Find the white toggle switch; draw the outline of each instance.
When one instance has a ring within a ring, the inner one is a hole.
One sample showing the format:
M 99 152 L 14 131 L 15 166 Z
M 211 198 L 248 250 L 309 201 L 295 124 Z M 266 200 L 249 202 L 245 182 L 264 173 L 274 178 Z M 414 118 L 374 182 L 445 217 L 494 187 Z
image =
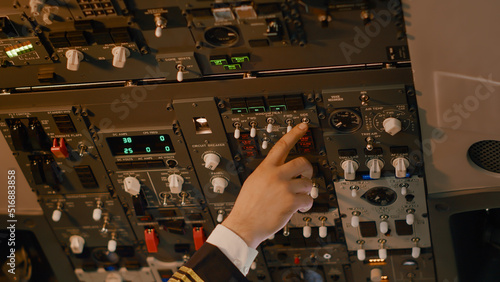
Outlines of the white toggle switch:
M 414 223 L 414 214 L 412 213 L 408 213 L 406 216 L 406 223 L 409 225 L 413 225 Z
M 269 147 L 268 146 L 269 142 L 268 139 L 263 139 L 261 148 L 265 150 Z
M 128 176 L 130 177 L 126 177 L 123 182 L 124 184 L 124 190 L 128 193 L 134 196 L 138 195 L 140 193 L 140 189 L 141 185 L 139 181 L 136 177 L 132 177 Z
M 381 248 L 378 250 L 378 254 L 380 259 L 384 259 L 384 261 L 387 257 L 387 249 L 383 248 Z
M 401 195 L 405 196 L 407 193 L 407 187 L 405 186 L 401 186 Z
M 272 133 L 273 128 L 273 124 L 272 123 L 268 123 L 266 127 L 266 131 L 269 133 Z
M 116 250 L 117 245 L 117 241 L 113 239 L 112 239 L 108 241 L 108 243 L 107 247 L 109 252 L 115 252 Z
M 373 282 L 378 282 L 382 280 L 382 270 L 379 268 L 373 268 L 370 272 L 370 280 Z
M 217 221 L 218 223 L 222 223 L 222 222 L 224 219 L 224 212 L 225 214 L 224 210 L 219 210 L 218 213 L 217 217 Z
M 216 170 L 214 169 L 219 165 L 220 161 L 220 157 L 217 154 L 213 153 L 208 153 L 203 156 L 203 159 L 205 163 L 205 168 L 212 170 Z
M 117 68 L 123 68 L 125 65 L 127 59 L 130 55 L 130 52 L 128 48 L 120 46 L 117 46 L 112 49 L 113 58 L 112 65 Z
M 358 215 L 353 215 L 351 218 L 351 226 L 355 228 L 356 228 L 360 225 L 359 224 L 360 219 Z
M 383 161 L 379 159 L 372 159 L 367 162 L 367 167 L 370 169 L 369 174 L 370 178 L 373 179 L 379 179 L 381 176 L 381 170 L 384 165 Z
M 156 28 L 155 31 L 155 35 L 158 39 L 159 38 L 162 36 L 162 29 L 166 27 L 167 23 L 166 19 L 164 18 L 159 14 L 157 14 L 154 19 Z
M 71 251 L 75 254 L 81 254 L 83 251 L 85 242 L 84 238 L 78 235 L 74 235 L 69 238 L 70 240 L 70 247 Z
M 252 125 L 251 129 L 250 130 L 250 137 L 254 138 L 256 135 L 257 131 L 255 125 Z
M 83 53 L 77 50 L 73 49 L 66 51 L 65 55 L 67 59 L 67 69 L 71 71 L 78 71 L 80 64 L 84 57 Z
M 216 193 L 222 194 L 227 186 L 228 186 L 228 182 L 225 178 L 221 177 L 217 177 L 212 179 L 211 183 L 213 186 L 215 194 Z
M 303 235 L 305 238 L 309 238 L 311 235 L 312 231 L 311 226 L 307 225 L 303 227 Z
M 402 128 L 401 121 L 396 118 L 392 117 L 391 117 L 384 119 L 383 124 L 384 130 L 389 134 L 393 136 L 399 132 L 400 132 Z
M 161 26 L 157 26 L 155 30 L 155 36 L 159 38 L 160 36 L 161 38 L 162 32 L 162 28 Z
M 420 247 L 416 246 L 412 247 L 412 257 L 416 259 L 417 258 L 420 256 L 420 251 L 421 251 Z
M 178 82 L 182 82 L 184 77 L 185 66 L 181 64 L 178 64 L 176 68 L 178 69 L 176 78 Z
M 356 196 L 357 198 L 357 191 L 359 190 L 355 189 L 351 189 L 351 197 L 355 198 Z
M 250 267 L 251 270 L 255 270 L 257 268 L 257 264 L 254 260 L 254 263 L 253 261 Z
M 55 222 L 59 222 L 61 218 L 62 214 L 61 210 L 57 209 L 53 211 L 52 216 L 52 220 Z
M 395 159 L 394 158 L 393 163 L 392 163 L 395 169 L 395 176 L 398 178 L 402 178 L 406 177 L 407 169 L 409 166 L 409 162 L 406 158 L 402 157 L 399 157 Z
M 102 209 L 98 207 L 93 210 L 92 217 L 94 221 L 99 221 L 101 219 L 102 213 Z
M 184 181 L 183 177 L 177 174 L 173 174 L 168 177 L 169 186 L 170 190 L 171 193 L 178 194 L 182 191 L 182 186 L 184 182 Z
M 42 21 L 47 25 L 51 25 L 53 23 L 52 18 L 53 20 L 53 16 L 49 9 L 43 9 Z
M 347 180 L 354 180 L 356 176 L 356 170 L 357 170 L 359 166 L 357 162 L 353 160 L 347 160 L 343 162 L 342 163 L 341 165 L 344 171 L 344 178 Z
M 380 231 L 382 234 L 386 234 L 388 231 L 388 222 L 386 221 L 381 221 L 380 224 Z
M 239 139 L 240 138 L 240 134 L 241 132 L 239 127 L 236 127 L 235 131 L 234 132 L 234 137 L 235 139 Z
M 316 184 L 313 184 L 312 188 L 310 192 L 310 196 L 314 199 L 318 198 L 319 194 L 319 189 Z
M 287 133 L 291 131 L 293 127 L 292 126 L 291 124 L 288 124 L 287 129 Z
M 357 250 L 357 256 L 358 260 L 363 261 L 365 260 L 366 256 L 365 250 L 361 248 Z
M 325 226 L 320 226 L 319 229 L 319 235 L 322 239 L 323 238 L 327 237 L 328 233 L 327 232 L 327 227 Z

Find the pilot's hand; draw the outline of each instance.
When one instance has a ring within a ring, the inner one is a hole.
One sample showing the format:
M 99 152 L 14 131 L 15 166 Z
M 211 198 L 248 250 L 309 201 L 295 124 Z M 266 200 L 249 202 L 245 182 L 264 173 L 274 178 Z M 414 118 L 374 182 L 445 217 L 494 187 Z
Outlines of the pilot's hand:
M 313 200 L 308 194 L 312 188 L 312 182 L 313 168 L 309 161 L 302 156 L 285 163 L 286 158 L 293 146 L 306 132 L 308 128 L 307 124 L 301 123 L 294 128 L 277 142 L 263 161 L 247 179 L 243 185 L 231 213 L 222 224 L 240 236 L 250 248 L 255 248 L 263 241 L 284 227 L 295 212 L 300 211 L 304 212 L 312 208 Z

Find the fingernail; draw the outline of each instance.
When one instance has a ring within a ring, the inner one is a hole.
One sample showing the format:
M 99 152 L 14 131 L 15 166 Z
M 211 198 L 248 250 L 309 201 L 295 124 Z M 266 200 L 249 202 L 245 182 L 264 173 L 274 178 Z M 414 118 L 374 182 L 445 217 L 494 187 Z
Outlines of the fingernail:
M 298 125 L 299 129 L 304 130 L 308 128 L 308 127 L 307 123 L 301 123 Z

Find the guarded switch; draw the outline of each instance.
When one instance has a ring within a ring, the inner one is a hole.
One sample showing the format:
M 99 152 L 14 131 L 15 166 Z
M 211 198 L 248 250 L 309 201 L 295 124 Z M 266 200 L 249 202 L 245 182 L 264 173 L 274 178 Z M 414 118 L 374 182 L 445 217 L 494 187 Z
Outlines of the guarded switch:
M 120 46 L 117 46 L 112 49 L 113 58 L 112 65 L 117 68 L 123 68 L 125 65 L 127 59 L 130 55 L 130 52 L 128 48 Z
M 212 179 L 211 183 L 213 187 L 215 193 L 223 194 L 225 189 L 228 185 L 228 181 L 225 178 L 221 177 L 216 177 Z
M 140 193 L 140 189 L 141 185 L 139 181 L 136 177 L 126 177 L 123 182 L 124 184 L 124 188 L 126 192 L 134 196 L 138 195 Z
M 84 57 L 83 53 L 77 50 L 73 49 L 66 51 L 65 55 L 67 59 L 67 69 L 71 71 L 78 71 L 80 64 Z
M 182 191 L 182 186 L 184 182 L 184 181 L 183 177 L 177 174 L 173 174 L 168 177 L 169 186 L 170 190 L 171 193 L 178 194 Z
M 400 132 L 402 128 L 401 121 L 396 118 L 392 117 L 391 117 L 384 119 L 383 124 L 384 130 L 389 134 L 393 136 L 399 132 Z
M 219 165 L 220 161 L 220 157 L 217 154 L 213 153 L 208 153 L 203 156 L 203 159 L 205 163 L 205 168 L 212 170 L 216 170 L 214 169 Z
M 65 139 L 63 138 L 54 138 L 52 148 L 51 146 L 51 151 L 56 158 L 67 158 L 69 157 L 69 153 L 67 149 Z
M 81 254 L 83 251 L 85 242 L 84 238 L 78 235 L 74 235 L 70 237 L 70 247 L 71 251 L 75 254 Z
M 146 228 L 144 231 L 145 240 L 147 249 L 149 253 L 157 253 L 158 251 L 159 239 L 154 228 Z

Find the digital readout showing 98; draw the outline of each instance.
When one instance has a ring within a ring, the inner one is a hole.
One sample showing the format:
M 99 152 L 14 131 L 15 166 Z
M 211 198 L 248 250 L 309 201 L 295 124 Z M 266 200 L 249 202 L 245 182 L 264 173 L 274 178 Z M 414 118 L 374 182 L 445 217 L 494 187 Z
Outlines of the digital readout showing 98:
M 147 154 L 170 153 L 175 152 L 171 140 L 169 136 L 165 134 L 161 135 L 150 135 L 132 136 L 114 137 L 110 137 L 106 138 L 109 147 L 113 155 L 126 155 Z

